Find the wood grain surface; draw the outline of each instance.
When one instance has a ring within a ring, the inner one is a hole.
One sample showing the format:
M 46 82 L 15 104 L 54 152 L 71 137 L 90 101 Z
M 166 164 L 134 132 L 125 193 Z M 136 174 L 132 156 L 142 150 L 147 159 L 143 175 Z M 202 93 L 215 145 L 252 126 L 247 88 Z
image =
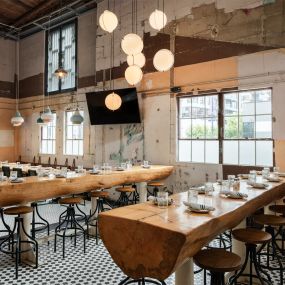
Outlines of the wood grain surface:
M 164 280 L 172 274 L 182 264 L 190 257 L 194 256 L 199 250 L 219 234 L 238 225 L 243 219 L 252 214 L 258 209 L 266 205 L 275 200 L 279 199 L 285 195 L 285 184 L 283 180 L 281 183 L 271 183 L 268 189 L 264 190 L 258 189 L 254 189 L 242 181 L 240 191 L 249 194 L 246 200 L 231 199 L 223 197 L 219 195 L 218 185 L 214 186 L 217 188 L 213 197 L 211 198 L 199 195 L 198 202 L 211 204 L 217 209 L 209 214 L 199 214 L 190 212 L 183 203 L 187 198 L 187 192 L 173 195 L 174 204 L 166 209 L 161 209 L 149 202 L 116 209 L 100 214 L 99 219 L 99 226 L 100 234 L 105 245 L 115 262 L 122 270 L 126 275 L 136 279 L 143 277 L 151 277 L 160 280 Z
M 22 204 L 35 201 L 58 197 L 73 194 L 77 194 L 103 188 L 110 188 L 114 186 L 131 183 L 140 182 L 145 182 L 158 179 L 157 180 L 166 178 L 173 172 L 173 166 L 153 166 L 149 169 L 144 169 L 140 167 L 133 167 L 132 169 L 124 171 L 114 171 L 108 174 L 93 175 L 89 174 L 83 175 L 74 175 L 74 177 L 66 178 L 48 178 L 26 177 L 23 183 L 0 182 L 0 207 Z

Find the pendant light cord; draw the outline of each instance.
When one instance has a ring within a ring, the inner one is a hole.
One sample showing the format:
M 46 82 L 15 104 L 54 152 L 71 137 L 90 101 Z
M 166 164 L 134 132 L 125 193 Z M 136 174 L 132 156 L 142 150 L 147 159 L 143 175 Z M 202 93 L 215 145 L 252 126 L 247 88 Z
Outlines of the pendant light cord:
M 19 40 L 20 38 L 19 33 L 18 33 L 15 51 L 15 66 L 16 80 L 15 85 L 16 107 L 16 111 L 18 111 L 19 101 Z

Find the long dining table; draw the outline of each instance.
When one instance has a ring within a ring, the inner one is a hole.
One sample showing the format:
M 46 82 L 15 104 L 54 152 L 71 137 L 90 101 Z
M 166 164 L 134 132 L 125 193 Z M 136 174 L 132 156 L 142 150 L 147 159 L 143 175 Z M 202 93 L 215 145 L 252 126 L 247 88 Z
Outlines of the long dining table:
M 21 183 L 12 183 L 8 180 L 0 182 L 0 207 L 3 207 L 19 205 L 28 205 L 32 202 L 81 193 L 88 192 L 98 189 L 107 189 L 119 185 L 136 183 L 140 196 L 140 202 L 145 202 L 147 198 L 147 181 L 164 179 L 172 174 L 174 166 L 153 165 L 149 168 L 144 168 L 139 166 L 135 166 L 130 169 L 122 171 L 102 171 L 97 174 L 91 174 L 87 172 L 86 174 L 78 174 L 74 172 L 69 172 L 66 178 L 57 178 L 52 174 L 47 177 L 39 177 L 35 176 L 29 177 L 25 177 Z M 31 223 L 31 219 L 30 214 L 23 216 L 24 227 L 28 233 L 30 231 Z M 23 257 L 23 260 L 29 263 L 35 263 L 35 257 L 32 251 L 28 251 Z M 96 207 L 96 201 L 92 201 L 91 205 L 93 212 Z
M 229 199 L 219 194 L 220 185 L 215 185 L 215 191 L 213 197 L 206 197 L 200 194 L 197 202 L 210 204 L 216 209 L 208 214 L 193 213 L 182 203 L 187 200 L 187 192 L 176 194 L 172 196 L 174 203 L 165 209 L 160 208 L 150 202 L 115 209 L 111 211 L 99 214 L 99 229 L 102 240 L 114 261 L 128 277 L 135 279 L 146 277 L 154 278 L 158 280 L 164 280 L 175 272 L 176 285 L 194 285 L 193 262 L 192 257 L 202 248 L 220 234 L 239 225 L 248 217 L 266 205 L 285 196 L 285 179 L 277 183 L 268 183 L 267 189 L 257 189 L 248 185 L 246 181 L 241 181 L 240 192 L 248 194 L 247 199 Z

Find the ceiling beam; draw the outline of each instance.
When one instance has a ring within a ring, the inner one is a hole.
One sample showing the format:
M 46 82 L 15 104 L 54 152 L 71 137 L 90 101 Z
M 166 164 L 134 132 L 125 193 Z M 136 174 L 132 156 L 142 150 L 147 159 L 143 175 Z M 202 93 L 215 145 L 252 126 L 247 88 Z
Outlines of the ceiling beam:
M 46 13 L 44 12 L 50 11 L 50 9 L 58 5 L 60 1 L 56 0 L 46 0 L 38 5 L 34 8 L 29 11 L 12 23 L 14 27 L 15 26 L 19 26 L 23 25 L 28 22 L 33 20 L 39 16 L 40 16 Z

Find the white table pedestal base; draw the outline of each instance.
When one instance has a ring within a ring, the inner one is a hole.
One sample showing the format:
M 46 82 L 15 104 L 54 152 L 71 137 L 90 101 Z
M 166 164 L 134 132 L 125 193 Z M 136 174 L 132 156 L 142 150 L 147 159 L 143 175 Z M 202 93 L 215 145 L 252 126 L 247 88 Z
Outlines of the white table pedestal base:
M 194 267 L 193 258 L 191 258 L 189 259 L 179 267 L 175 273 L 175 285 L 194 285 Z
M 139 182 L 141 183 L 137 183 L 138 190 L 139 194 L 139 202 L 142 203 L 146 202 L 147 200 L 147 183 L 145 182 Z

